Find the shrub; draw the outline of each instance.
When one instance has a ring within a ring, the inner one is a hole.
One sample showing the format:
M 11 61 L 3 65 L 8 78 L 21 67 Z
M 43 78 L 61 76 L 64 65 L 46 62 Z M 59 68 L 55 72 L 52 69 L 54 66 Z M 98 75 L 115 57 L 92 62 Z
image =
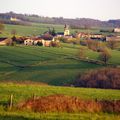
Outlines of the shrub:
M 31 110 L 35 112 L 70 112 L 68 113 L 73 112 L 92 112 L 90 113 L 99 112 L 109 112 L 120 113 L 120 100 L 113 101 L 103 100 L 97 101 L 99 100 L 83 100 L 77 97 L 68 96 L 64 95 L 49 95 L 51 96 L 40 97 L 28 99 L 27 101 L 19 103 L 18 108 L 20 109 Z
M 74 85 L 78 87 L 84 87 L 97 88 L 112 89 L 120 89 L 120 69 L 118 68 L 103 68 L 101 69 L 90 71 L 82 75 L 80 74 L 78 75 L 76 80 L 74 81 Z
M 38 41 L 37 44 L 39 46 L 43 46 L 43 43 Z
M 52 47 L 60 47 L 60 43 L 56 41 L 52 41 L 51 44 Z
M 109 52 L 108 48 L 105 48 L 101 50 L 99 57 L 99 59 L 105 63 L 106 65 L 108 61 L 111 57 L 110 50 Z

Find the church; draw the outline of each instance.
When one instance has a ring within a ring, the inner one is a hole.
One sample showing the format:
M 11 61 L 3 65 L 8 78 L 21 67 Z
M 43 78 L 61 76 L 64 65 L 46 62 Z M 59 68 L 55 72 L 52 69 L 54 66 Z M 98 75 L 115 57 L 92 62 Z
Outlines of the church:
M 69 26 L 65 24 L 64 31 L 64 36 L 69 36 L 70 34 Z
M 58 32 L 56 36 L 57 37 L 63 37 L 68 38 L 72 38 L 74 36 L 70 35 L 70 32 L 69 27 L 66 23 L 64 27 L 64 32 Z

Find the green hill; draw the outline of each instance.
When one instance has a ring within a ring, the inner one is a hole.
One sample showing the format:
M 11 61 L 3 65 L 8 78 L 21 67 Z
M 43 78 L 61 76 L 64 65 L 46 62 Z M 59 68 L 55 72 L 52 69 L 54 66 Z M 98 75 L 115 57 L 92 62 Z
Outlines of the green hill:
M 34 113 L 30 111 L 24 111 L 14 110 L 10 111 L 6 109 L 6 105 L 8 101 L 10 94 L 13 94 L 14 98 L 13 99 L 14 105 L 20 102 L 29 98 L 34 94 L 37 96 L 45 96 L 57 94 L 62 94 L 72 96 L 77 96 L 83 99 L 114 100 L 120 100 L 120 90 L 110 90 L 98 89 L 82 88 L 66 87 L 62 87 L 48 86 L 51 85 L 66 85 L 74 81 L 78 73 L 84 72 L 91 69 L 95 69 L 100 67 L 104 67 L 104 66 L 86 62 L 76 59 L 76 55 L 78 52 L 81 46 L 77 45 L 63 44 L 61 48 L 44 47 L 32 46 L 0 46 L 0 81 L 6 83 L 0 83 L 0 119 L 3 120 L 45 120 L 43 119 L 50 120 L 78 120 L 97 120 L 95 119 L 104 120 L 102 119 L 111 120 L 119 120 L 120 116 L 116 114 L 110 113 L 112 114 L 106 113 L 51 113 Z M 113 64 L 120 65 L 119 51 L 111 51 L 112 57 L 109 62 Z M 88 58 L 98 60 L 98 53 L 90 50 L 86 48 L 86 55 Z M 39 82 L 44 83 L 50 85 L 39 85 L 38 81 Z M 14 81 L 18 82 L 17 84 L 11 83 Z M 29 84 L 26 84 L 26 81 L 29 82 Z
M 51 48 L 32 46 L 15 46 L 17 47 L 0 46 L 0 71 L 0 80 L 9 80 L 24 81 L 24 80 L 44 82 L 53 85 L 64 85 L 73 81 L 80 71 L 81 72 L 91 69 L 97 68 L 101 66 L 99 65 L 93 64 L 74 59 L 78 51 L 79 47 L 80 46 L 74 46 L 65 44 L 64 43 L 62 48 Z M 90 51 L 86 54 L 91 58 L 97 59 L 97 53 Z
M 64 25 L 47 24 L 37 23 L 31 23 L 31 25 L 24 25 L 26 26 L 22 25 L 15 25 L 5 24 L 5 28 L 1 35 L 0 36 L 1 37 L 5 36 L 6 37 L 10 37 L 12 36 L 11 33 L 12 30 L 16 30 L 17 35 L 20 36 L 30 36 L 43 34 L 46 30 L 47 32 L 49 28 L 54 28 L 56 32 L 63 32 L 64 30 Z M 86 29 L 81 29 L 83 28 L 79 29 L 74 29 L 70 28 L 70 32 L 71 34 L 75 32 L 76 31 L 84 32 L 89 33 L 87 32 L 91 33 L 89 32 L 96 33 L 100 33 L 99 30 L 100 32 L 100 28 Z
M 23 81 L 27 80 L 31 81 L 44 82 L 51 85 L 65 85 L 71 83 L 80 72 L 83 72 L 88 70 L 98 68 L 103 66 L 86 62 L 85 62 L 75 59 L 80 46 L 67 44 L 62 44 L 62 48 L 55 48 L 49 47 L 51 48 L 46 47 L 30 46 L 4 46 L 0 46 L 0 80 L 3 81 L 3 80 L 10 81 L 14 80 L 17 81 Z M 109 62 L 113 64 L 119 65 L 120 63 L 119 51 L 112 51 L 112 57 Z M 86 50 L 86 56 L 91 59 L 98 59 L 98 53 L 90 50 Z
M 120 115 L 119 114 L 107 113 L 89 113 L 85 112 L 77 113 L 35 113 L 31 111 L 27 111 L 25 110 L 21 111 L 19 110 L 15 110 L 9 111 L 5 106 L 8 102 L 8 101 L 10 94 L 13 94 L 13 101 L 14 105 L 15 105 L 20 102 L 29 98 L 34 94 L 37 96 L 45 96 L 57 94 L 62 94 L 72 96 L 77 96 L 81 98 L 82 99 L 89 99 L 108 100 L 119 100 L 120 98 L 120 91 L 118 90 L 108 90 L 100 89 L 82 88 L 63 87 L 46 86 L 36 84 L 32 85 L 34 83 L 28 84 L 24 84 L 4 83 L 0 83 L 0 119 L 3 120 L 57 120 L 97 120 L 97 119 L 101 120 L 105 119 L 106 120 L 118 120 L 120 119 Z

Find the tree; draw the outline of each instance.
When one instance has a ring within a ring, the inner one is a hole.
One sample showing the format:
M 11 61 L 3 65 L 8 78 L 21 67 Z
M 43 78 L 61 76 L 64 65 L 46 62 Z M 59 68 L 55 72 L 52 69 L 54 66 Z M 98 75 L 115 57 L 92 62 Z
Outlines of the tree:
M 2 33 L 2 31 L 3 31 L 5 27 L 4 24 L 0 23 L 0 33 Z
M 39 46 L 43 46 L 43 43 L 38 41 L 37 44 Z
M 11 32 L 12 35 L 15 36 L 16 36 L 17 32 L 14 28 Z
M 56 35 L 56 32 L 54 28 L 53 28 L 51 32 L 51 35 L 54 36 Z
M 108 61 L 111 57 L 110 50 L 109 52 L 108 48 L 104 48 L 102 51 L 102 53 L 101 51 L 99 57 L 101 61 L 103 61 L 106 65 Z
M 85 54 L 85 48 L 81 47 L 78 52 L 77 57 L 83 59 L 86 57 Z
M 16 42 L 17 40 L 15 36 L 12 37 L 13 42 Z
M 60 42 L 55 41 L 51 41 L 51 46 L 54 47 L 60 47 Z
M 108 47 L 112 48 L 110 49 L 115 49 L 118 45 L 118 43 L 115 39 L 115 37 L 111 38 L 110 39 L 107 43 Z

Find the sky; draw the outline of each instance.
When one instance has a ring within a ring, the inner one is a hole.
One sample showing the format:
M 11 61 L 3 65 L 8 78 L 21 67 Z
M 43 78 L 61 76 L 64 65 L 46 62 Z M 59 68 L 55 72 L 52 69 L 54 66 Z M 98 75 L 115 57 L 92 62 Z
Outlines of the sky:
M 55 17 L 73 18 L 89 18 L 101 20 L 118 19 L 120 19 L 120 0 L 0 0 L 0 13 L 3 13 L 11 11 L 18 13 L 35 14 L 42 16 Z

